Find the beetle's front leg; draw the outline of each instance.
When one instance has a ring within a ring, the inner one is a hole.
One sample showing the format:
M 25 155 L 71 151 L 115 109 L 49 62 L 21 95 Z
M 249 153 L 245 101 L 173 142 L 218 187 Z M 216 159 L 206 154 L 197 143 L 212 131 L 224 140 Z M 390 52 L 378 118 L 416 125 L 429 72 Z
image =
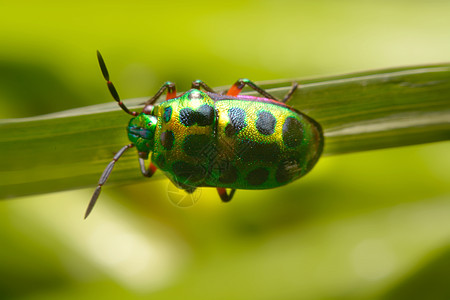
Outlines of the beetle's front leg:
M 149 167 L 150 168 L 146 168 L 145 164 L 145 160 L 143 158 L 139 158 L 140 169 L 143 176 L 148 177 L 150 177 L 156 172 L 157 168 L 152 162 L 150 162 Z
M 201 80 L 196 80 L 192 82 L 191 87 L 192 88 L 198 89 L 203 88 L 205 91 L 213 93 L 218 93 L 216 92 L 204 82 Z
M 145 105 L 151 105 L 155 103 L 165 91 L 167 89 L 166 101 L 172 99 L 176 97 L 176 88 L 175 84 L 169 81 L 166 82 L 165 82 L 154 96 L 145 102 Z

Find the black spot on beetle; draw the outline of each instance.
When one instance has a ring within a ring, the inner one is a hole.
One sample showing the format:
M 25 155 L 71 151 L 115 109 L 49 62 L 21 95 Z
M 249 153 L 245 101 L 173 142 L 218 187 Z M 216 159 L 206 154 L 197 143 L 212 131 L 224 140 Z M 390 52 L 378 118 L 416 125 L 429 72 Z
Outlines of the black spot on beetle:
M 214 121 L 215 116 L 213 107 L 209 105 L 205 104 L 201 106 L 196 110 L 196 121 L 199 126 L 205 126 L 212 125 Z
M 269 171 L 263 168 L 257 168 L 249 173 L 246 178 L 249 184 L 254 186 L 263 184 L 267 179 L 269 174 Z
M 165 108 L 163 118 L 164 122 L 166 122 L 166 123 L 170 121 L 172 113 L 172 106 L 171 108 L 170 106 Z
M 209 105 L 205 104 L 201 106 L 196 110 L 189 108 L 183 108 L 180 112 L 180 121 L 183 125 L 187 126 L 191 126 L 196 124 L 199 126 L 208 126 L 213 124 L 215 117 L 214 108 Z
M 170 150 L 173 148 L 174 140 L 175 140 L 174 133 L 171 131 L 165 131 L 161 133 L 160 138 L 161 143 L 165 150 Z
M 284 144 L 288 147 L 293 148 L 298 146 L 301 142 L 303 138 L 303 127 L 300 121 L 299 121 L 293 117 L 288 117 L 285 121 L 282 128 L 282 136 Z
M 230 123 L 229 122 L 225 128 L 225 135 L 229 137 L 230 137 L 236 134 L 236 130 L 234 126 Z
M 164 155 L 162 154 L 161 154 L 156 157 L 154 162 L 157 167 L 162 170 L 166 170 L 166 160 Z
M 179 114 L 180 122 L 184 125 L 188 127 L 194 125 L 196 122 L 196 112 L 190 108 L 185 108 L 181 109 Z
M 190 156 L 197 157 L 205 156 L 204 150 L 206 150 L 209 143 L 211 143 L 210 138 L 211 137 L 207 135 L 203 135 L 194 134 L 186 136 L 183 142 L 182 147 L 185 153 Z
M 221 167 L 220 172 L 219 181 L 222 183 L 228 184 L 233 183 L 237 180 L 238 176 L 238 172 L 236 167 L 230 164 L 230 162 L 227 162 L 227 164 Z
M 279 163 L 275 176 L 277 182 L 282 183 L 286 183 L 290 181 L 300 173 L 300 168 L 299 164 L 297 160 L 293 158 L 288 158 L 283 160 Z
M 277 162 L 280 152 L 279 146 L 275 143 L 261 143 L 251 140 L 247 139 L 243 139 L 237 143 L 236 154 L 242 159 L 247 162 L 255 161 L 270 162 Z
M 201 166 L 188 163 L 187 163 L 183 161 L 178 161 L 180 162 L 176 162 L 172 165 L 172 169 L 176 177 L 177 177 L 177 181 L 186 183 L 191 182 L 197 182 L 203 178 L 204 178 L 205 169 L 201 167 Z
M 262 110 L 258 112 L 258 115 L 255 126 L 259 132 L 260 133 L 264 135 L 270 135 L 274 133 L 276 123 L 276 119 L 270 112 Z
M 227 125 L 225 129 L 225 134 L 230 137 L 238 133 L 247 126 L 247 124 L 245 120 L 246 116 L 245 110 L 241 108 L 234 107 L 229 109 L 228 114 L 230 121 Z

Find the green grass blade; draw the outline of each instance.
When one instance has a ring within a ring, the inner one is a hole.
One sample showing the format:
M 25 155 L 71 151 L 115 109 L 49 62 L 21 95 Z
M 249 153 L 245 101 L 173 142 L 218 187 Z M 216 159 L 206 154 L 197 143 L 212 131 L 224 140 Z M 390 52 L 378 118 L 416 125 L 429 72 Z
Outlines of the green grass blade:
M 354 74 L 299 80 L 301 86 L 290 102 L 292 106 L 316 119 L 323 126 L 325 137 L 325 155 L 330 155 L 440 141 L 450 139 L 450 64 L 380 70 Z M 112 100 L 110 103 L 82 108 L 33 118 L 0 120 L 0 198 L 6 198 L 65 190 L 90 186 L 94 189 L 100 175 L 115 153 L 128 142 L 125 129 L 129 116 L 124 114 Z M 109 182 L 124 182 L 144 180 L 139 171 L 136 153 L 129 151 L 116 166 Z M 290 88 L 292 79 L 260 83 L 271 93 L 281 98 Z M 138 110 L 145 98 L 126 101 L 128 106 Z M 156 179 L 164 175 L 157 172 Z

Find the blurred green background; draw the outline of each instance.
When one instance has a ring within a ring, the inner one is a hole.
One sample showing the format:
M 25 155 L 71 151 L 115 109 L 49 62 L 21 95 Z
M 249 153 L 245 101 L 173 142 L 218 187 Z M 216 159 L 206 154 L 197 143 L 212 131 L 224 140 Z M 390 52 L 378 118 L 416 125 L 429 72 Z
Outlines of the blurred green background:
M 170 299 L 390 299 L 450 299 L 450 142 L 322 158 L 310 175 L 286 187 L 263 191 L 239 191 L 231 203 L 222 205 L 213 189 L 200 189 L 197 205 L 187 208 L 176 207 L 167 197 L 173 189 L 167 180 L 155 180 L 127 186 L 106 185 L 98 205 L 87 221 L 81 219 L 96 182 L 90 189 L 0 201 L 0 299 Z M 96 61 L 95 50 L 101 50 L 116 86 L 124 99 L 152 95 L 165 80 L 175 81 L 180 91 L 187 90 L 194 79 L 202 79 L 212 86 L 229 85 L 242 76 L 254 81 L 326 75 L 398 66 L 446 62 L 450 60 L 450 1 L 274 1 L 169 1 L 79 1 L 75 2 L 45 1 L 0 2 L 0 118 L 19 118 L 111 101 Z

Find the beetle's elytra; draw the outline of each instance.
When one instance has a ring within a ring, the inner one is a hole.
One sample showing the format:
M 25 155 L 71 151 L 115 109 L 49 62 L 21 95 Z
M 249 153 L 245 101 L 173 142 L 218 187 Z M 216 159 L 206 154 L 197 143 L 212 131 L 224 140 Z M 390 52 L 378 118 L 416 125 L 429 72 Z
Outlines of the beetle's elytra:
M 132 147 L 137 147 L 141 172 L 145 176 L 150 177 L 159 168 L 177 186 L 191 194 L 197 187 L 216 187 L 222 201 L 230 201 L 237 189 L 268 189 L 284 185 L 297 179 L 309 172 L 316 163 L 322 153 L 324 141 L 320 124 L 308 116 L 285 104 L 296 90 L 296 82 L 282 101 L 277 99 L 247 79 L 240 79 L 224 95 L 216 93 L 202 81 L 197 80 L 192 83 L 192 89 L 177 97 L 174 83 L 165 82 L 156 95 L 147 101 L 141 113 L 130 111 L 122 102 L 114 86 L 109 79 L 109 75 L 102 56 L 97 52 L 99 63 L 110 92 L 121 108 L 132 116 L 127 128 L 130 144 L 123 147 L 115 156 L 103 173 L 86 212 L 85 217 L 89 215 L 100 193 L 101 188 L 108 178 L 115 163 L 126 150 Z M 246 84 L 264 97 L 243 96 L 239 94 Z M 156 104 L 155 103 L 167 89 L 166 101 Z M 144 161 L 150 158 L 150 162 L 148 169 Z M 227 188 L 232 189 L 228 194 Z

